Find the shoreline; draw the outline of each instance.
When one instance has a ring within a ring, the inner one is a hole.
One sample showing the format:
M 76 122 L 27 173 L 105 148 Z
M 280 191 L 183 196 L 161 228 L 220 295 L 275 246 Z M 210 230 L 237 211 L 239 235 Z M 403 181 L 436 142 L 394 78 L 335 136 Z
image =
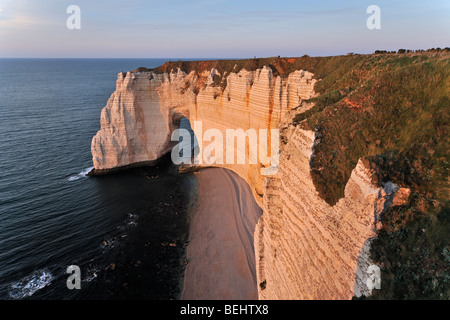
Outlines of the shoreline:
M 189 190 L 188 201 L 186 205 L 186 215 L 187 235 L 184 236 L 185 241 L 183 245 L 184 251 L 179 261 L 179 265 L 183 267 L 182 273 L 179 279 L 177 300 L 182 300 L 182 296 L 184 288 L 184 283 L 186 275 L 186 268 L 188 263 L 187 250 L 188 245 L 189 241 L 191 220 L 193 215 L 198 211 L 199 205 L 199 194 L 198 189 L 199 185 L 197 177 L 191 172 L 186 173 L 186 179 L 183 187 Z
M 185 254 L 186 264 L 180 300 L 187 300 L 232 300 L 253 300 L 258 299 L 258 293 L 256 279 L 256 264 L 253 239 L 255 227 L 262 212 L 261 208 L 257 205 L 250 188 L 246 182 L 232 171 L 222 168 L 206 168 L 195 174 L 198 182 L 195 192 L 198 198 L 191 202 L 189 218 L 189 230 L 188 243 Z

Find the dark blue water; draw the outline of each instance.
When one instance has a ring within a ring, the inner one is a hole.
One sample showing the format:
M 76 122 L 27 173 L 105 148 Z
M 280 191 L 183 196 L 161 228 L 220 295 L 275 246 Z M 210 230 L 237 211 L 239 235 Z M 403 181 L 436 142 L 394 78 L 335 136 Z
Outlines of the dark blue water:
M 85 175 L 92 166 L 90 147 L 91 139 L 99 129 L 100 112 L 113 92 L 118 72 L 132 70 L 142 66 L 155 67 L 163 63 L 163 59 L 0 59 L 0 299 L 102 299 L 117 298 L 170 299 L 178 297 L 183 267 L 184 242 L 186 238 L 186 210 L 192 178 L 178 174 L 175 167 L 168 162 L 153 168 L 146 168 L 100 177 L 89 177 Z M 68 290 L 66 268 L 70 265 L 78 265 L 81 270 L 81 290 Z

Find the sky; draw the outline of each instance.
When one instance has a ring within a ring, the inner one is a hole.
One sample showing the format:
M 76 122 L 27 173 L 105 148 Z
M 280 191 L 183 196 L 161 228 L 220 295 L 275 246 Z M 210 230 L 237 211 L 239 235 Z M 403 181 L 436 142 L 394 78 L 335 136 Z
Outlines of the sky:
M 423 1 L 411 0 L 314 0 L 274 0 L 270 1 L 262 0 L 128 0 L 0 0 L 0 57 L 37 58 L 245 58 L 277 56 L 290 57 L 306 55 L 325 56 L 345 54 L 349 52 L 362 53 L 371 53 L 376 50 L 423 49 L 435 47 L 450 47 L 450 0 Z M 380 29 L 368 29 L 366 22 L 372 14 L 365 12 L 370 5 L 377 5 L 380 9 Z M 80 7 L 80 29 L 68 29 L 66 21 L 72 15 L 66 11 L 71 4 Z

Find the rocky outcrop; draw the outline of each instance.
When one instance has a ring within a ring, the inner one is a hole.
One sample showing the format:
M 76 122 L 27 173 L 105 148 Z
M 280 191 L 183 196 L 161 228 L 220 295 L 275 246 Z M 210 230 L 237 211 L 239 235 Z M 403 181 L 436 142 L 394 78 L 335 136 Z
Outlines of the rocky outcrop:
M 101 128 L 92 140 L 91 146 L 94 168 L 98 171 L 118 168 L 134 164 L 156 160 L 169 150 L 168 142 L 169 123 L 168 110 L 161 110 L 158 90 L 162 82 L 151 78 L 152 74 L 136 73 L 127 72 L 127 74 L 119 73 L 116 83 L 116 90 L 108 100 L 106 107 L 102 109 L 100 120 Z
M 266 66 L 253 71 L 244 70 L 221 74 L 215 69 L 186 73 L 179 69 L 166 74 L 149 71 L 119 73 L 116 90 L 101 113 L 101 128 L 92 141 L 92 152 L 95 172 L 99 173 L 121 167 L 154 161 L 172 149 L 174 144 L 171 140 L 172 131 L 177 128 L 182 117 L 187 117 L 192 124 L 196 121 L 202 121 L 202 130 L 217 129 L 225 136 L 226 129 L 282 129 L 282 140 L 287 142 L 280 150 L 278 174 L 267 176 L 261 175 L 262 164 L 215 164 L 235 171 L 249 184 L 257 201 L 263 210 L 254 235 L 257 279 L 259 299 L 349 299 L 355 294 L 367 294 L 368 290 L 364 286 L 367 277 L 368 253 L 369 240 L 376 235 L 379 215 L 389 205 L 402 203 L 408 192 L 402 189 L 399 196 L 395 197 L 399 187 L 387 186 L 383 189 L 372 184 L 370 171 L 359 161 L 347 184 L 344 198 L 331 207 L 318 195 L 310 174 L 310 163 L 314 148 L 315 133 L 290 124 L 293 116 L 308 109 L 311 105 L 303 101 L 315 96 L 314 87 L 316 80 L 310 72 L 298 70 L 282 76 L 274 76 L 272 69 Z
M 291 125 L 285 131 L 287 144 L 281 150 L 279 174 L 266 178 L 264 185 L 263 215 L 258 223 L 255 238 L 259 295 L 260 299 L 350 299 L 355 295 L 368 295 L 371 291 L 367 287 L 368 267 L 372 264 L 368 257 L 370 239 L 376 235 L 380 214 L 396 200 L 395 194 L 399 189 L 390 184 L 382 188 L 373 185 L 370 172 L 360 159 L 345 188 L 345 197 L 339 200 L 336 205 L 330 206 L 318 195 L 310 173 L 310 165 L 316 134 Z
M 252 71 L 241 70 L 236 73 L 219 75 L 215 69 L 203 71 L 199 74 L 193 71 L 187 74 L 179 69 L 170 73 L 138 72 L 119 73 L 115 90 L 101 114 L 101 129 L 92 140 L 91 149 L 96 173 L 122 167 L 153 161 L 159 158 L 174 146 L 171 137 L 173 130 L 177 128 L 182 117 L 187 117 L 192 124 L 196 121 L 202 121 L 202 133 L 210 129 L 218 129 L 225 138 L 227 129 L 278 129 L 283 114 L 295 107 L 299 106 L 302 100 L 311 98 L 314 94 L 314 85 L 316 81 L 311 73 L 301 70 L 296 71 L 285 77 L 275 76 L 270 68 L 265 67 Z M 251 164 L 247 161 L 242 165 L 219 165 L 233 170 L 249 183 L 260 204 L 264 177 L 260 175 L 261 163 Z M 226 84 L 226 88 L 215 81 L 216 77 L 220 77 Z

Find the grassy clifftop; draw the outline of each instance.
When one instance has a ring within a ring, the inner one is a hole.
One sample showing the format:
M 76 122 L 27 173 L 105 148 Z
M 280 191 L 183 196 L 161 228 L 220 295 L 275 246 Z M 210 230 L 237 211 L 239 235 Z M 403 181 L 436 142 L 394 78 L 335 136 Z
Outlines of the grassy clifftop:
M 447 183 L 448 165 L 448 112 L 450 105 L 450 53 L 421 53 L 404 55 L 374 55 L 330 58 L 323 73 L 315 76 L 322 79 L 315 88 L 320 95 L 312 100 L 316 103 L 314 108 L 296 117 L 295 122 L 307 127 L 318 131 L 319 138 L 312 164 L 312 172 L 318 188 L 324 198 L 332 205 L 343 196 L 343 188 L 359 158 L 365 157 L 383 167 L 390 166 L 390 178 L 421 191 L 433 192 L 435 197 L 445 200 L 446 195 L 440 187 Z M 415 172 L 410 174 L 405 172 L 409 166 Z M 380 176 L 381 181 L 388 178 Z
M 382 266 L 382 289 L 374 291 L 373 298 L 393 298 L 398 299 L 429 298 L 450 299 L 450 265 L 449 156 L 450 66 L 450 54 L 441 52 L 426 52 L 405 54 L 379 54 L 362 56 L 330 57 L 319 69 L 316 77 L 322 79 L 315 88 L 321 94 L 312 100 L 316 105 L 306 113 L 297 115 L 295 123 L 318 132 L 318 142 L 315 148 L 311 171 L 314 182 L 322 197 L 330 204 L 336 203 L 343 195 L 345 185 L 359 158 L 363 158 L 373 169 L 375 182 L 380 185 L 389 180 L 412 190 L 407 204 L 389 209 L 382 217 L 383 228 L 372 246 L 372 258 Z

